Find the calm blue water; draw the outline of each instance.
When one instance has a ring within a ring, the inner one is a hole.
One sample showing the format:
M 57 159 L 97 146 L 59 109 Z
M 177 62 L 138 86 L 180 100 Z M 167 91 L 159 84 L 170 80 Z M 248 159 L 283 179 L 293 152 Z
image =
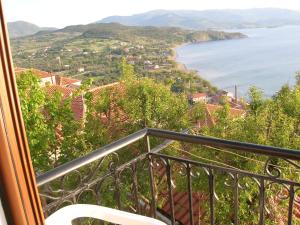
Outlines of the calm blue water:
M 288 26 L 277 28 L 269 28 L 237 30 L 249 36 L 249 38 L 236 40 L 217 41 L 197 44 L 193 44 L 182 46 L 177 49 L 177 61 L 185 64 L 188 69 L 197 70 L 200 75 L 218 87 L 230 91 L 234 91 L 233 86 L 238 84 L 238 90 L 239 94 L 245 96 L 250 86 L 254 85 L 264 90 L 265 96 L 270 96 L 280 89 L 282 85 L 287 83 L 293 86 L 295 72 L 300 71 L 300 26 Z

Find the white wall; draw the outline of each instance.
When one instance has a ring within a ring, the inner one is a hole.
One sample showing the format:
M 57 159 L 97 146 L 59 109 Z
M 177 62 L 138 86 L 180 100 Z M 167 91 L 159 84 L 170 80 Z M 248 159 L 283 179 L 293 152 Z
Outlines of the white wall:
M 47 82 L 48 83 L 54 85 L 55 83 L 55 76 L 50 77 L 42 78 L 41 78 L 40 82 L 41 86 L 45 86 Z

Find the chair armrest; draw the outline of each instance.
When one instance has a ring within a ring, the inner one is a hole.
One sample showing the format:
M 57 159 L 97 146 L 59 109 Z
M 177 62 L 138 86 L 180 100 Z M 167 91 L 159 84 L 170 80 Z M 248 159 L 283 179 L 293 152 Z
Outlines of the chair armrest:
M 72 221 L 79 218 L 92 218 L 97 219 L 116 224 L 127 225 L 166 225 L 166 224 L 158 220 L 151 218 L 139 215 L 118 210 L 100 206 L 96 205 L 82 204 L 77 204 L 73 205 L 67 206 L 57 211 L 51 215 L 46 219 L 46 225 L 72 225 Z

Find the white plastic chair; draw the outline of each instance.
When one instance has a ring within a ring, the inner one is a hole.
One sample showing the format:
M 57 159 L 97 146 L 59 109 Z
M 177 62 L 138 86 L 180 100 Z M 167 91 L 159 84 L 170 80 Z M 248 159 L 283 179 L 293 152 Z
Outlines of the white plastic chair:
M 122 211 L 114 209 L 104 207 L 96 205 L 80 204 L 76 204 L 74 205 L 67 206 L 57 211 L 51 215 L 46 219 L 46 225 L 72 225 L 72 221 L 79 218 L 92 218 L 101 220 L 112 223 L 124 225 L 166 225 L 166 224 L 158 220 L 151 218 L 143 216 Z

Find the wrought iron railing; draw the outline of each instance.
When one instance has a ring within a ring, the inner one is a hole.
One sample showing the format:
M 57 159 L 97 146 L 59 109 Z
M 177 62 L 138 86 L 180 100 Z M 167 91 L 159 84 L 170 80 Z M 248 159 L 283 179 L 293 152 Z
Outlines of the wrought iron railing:
M 300 158 L 299 151 L 225 140 L 209 137 L 199 136 L 156 129 L 144 129 L 106 146 L 96 150 L 84 157 L 71 161 L 37 177 L 41 199 L 46 216 L 52 213 L 67 204 L 86 203 L 98 204 L 153 217 L 160 219 L 169 224 L 272 224 L 297 224 L 300 217 L 300 179 L 300 168 L 297 163 Z M 151 149 L 150 143 L 158 145 Z

